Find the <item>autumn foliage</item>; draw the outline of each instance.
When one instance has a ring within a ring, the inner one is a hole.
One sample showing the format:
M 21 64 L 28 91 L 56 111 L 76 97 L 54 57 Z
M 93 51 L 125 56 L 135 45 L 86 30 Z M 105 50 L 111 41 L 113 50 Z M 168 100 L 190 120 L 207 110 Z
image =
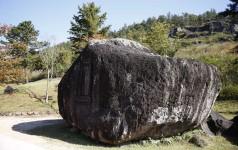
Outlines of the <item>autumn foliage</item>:
M 15 83 L 21 81 L 23 77 L 23 71 L 20 66 L 20 59 L 16 57 L 13 57 L 9 56 L 9 50 L 2 50 L 4 51 L 0 51 L 0 83 Z
M 6 45 L 1 44 L 0 47 L 0 83 L 13 83 L 21 81 L 23 77 L 23 71 L 20 65 L 21 60 L 20 59 L 18 56 L 15 56 L 11 54 L 11 50 L 10 50 L 13 46 L 16 47 L 17 43 L 13 43 L 15 44 L 4 44 Z M 11 29 L 12 27 L 9 25 L 0 25 L 0 37 L 7 34 Z M 18 48 L 20 48 L 19 45 Z M 2 44 L 2 41 L 1 42 Z

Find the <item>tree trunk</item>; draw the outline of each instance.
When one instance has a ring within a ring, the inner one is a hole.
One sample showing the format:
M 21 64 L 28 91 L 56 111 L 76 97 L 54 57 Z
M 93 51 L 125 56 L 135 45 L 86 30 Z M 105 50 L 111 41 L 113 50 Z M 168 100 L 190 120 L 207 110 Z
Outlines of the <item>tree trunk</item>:
M 24 68 L 25 78 L 25 82 L 27 85 L 29 81 L 28 78 L 28 72 L 27 68 Z
M 49 85 L 50 71 L 49 67 L 47 70 L 47 82 L 46 95 L 45 103 L 48 103 L 48 98 L 49 94 L 48 96 Z
M 52 62 L 51 73 L 50 82 L 53 78 L 53 71 L 54 67 L 53 69 L 53 64 Z
M 50 82 L 53 78 L 54 69 L 53 71 L 54 68 L 54 54 L 55 50 L 54 52 L 54 46 L 51 51 L 51 73 Z

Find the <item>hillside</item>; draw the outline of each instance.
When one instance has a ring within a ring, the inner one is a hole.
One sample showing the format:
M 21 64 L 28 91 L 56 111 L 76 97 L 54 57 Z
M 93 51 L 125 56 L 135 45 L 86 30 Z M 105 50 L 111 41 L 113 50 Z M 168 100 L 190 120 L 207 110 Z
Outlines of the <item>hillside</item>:
M 39 114 L 54 113 L 58 110 L 57 97 L 57 86 L 60 80 L 59 79 L 55 79 L 50 82 L 49 95 L 52 96 L 53 100 L 49 100 L 49 104 L 44 103 L 44 98 L 46 87 L 46 80 L 41 80 L 33 82 L 31 82 L 27 84 L 8 84 L 19 91 L 13 94 L 5 94 L 4 91 L 7 85 L 0 85 L 0 115 L 34 115 Z
M 226 42 L 224 43 L 200 44 L 201 45 L 192 45 L 188 47 L 184 48 L 180 50 L 176 53 L 175 57 L 184 58 L 189 58 L 198 59 L 204 62 L 215 65 L 218 69 L 220 72 L 221 77 L 222 81 L 222 89 L 219 95 L 219 100 L 223 100 L 232 99 L 238 100 L 238 77 L 237 79 L 238 73 L 238 43 L 236 42 Z

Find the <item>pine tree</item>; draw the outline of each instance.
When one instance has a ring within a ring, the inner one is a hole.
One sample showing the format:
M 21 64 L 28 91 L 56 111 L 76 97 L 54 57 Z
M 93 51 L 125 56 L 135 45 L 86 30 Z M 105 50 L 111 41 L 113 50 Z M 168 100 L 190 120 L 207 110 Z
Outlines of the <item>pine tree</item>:
M 230 8 L 228 8 L 224 11 L 218 14 L 221 16 L 228 17 L 230 18 L 228 19 L 230 19 L 232 23 L 234 23 L 238 24 L 238 0 L 230 0 L 231 2 L 231 4 L 228 4 L 228 7 Z
M 106 19 L 106 13 L 101 14 L 103 15 L 98 14 L 100 13 L 100 7 L 97 7 L 94 2 L 86 4 L 85 5 L 84 3 L 82 7 L 78 6 L 78 10 L 79 10 L 77 14 L 73 16 L 73 21 L 71 21 L 71 27 L 69 31 L 69 32 L 71 35 L 71 37 L 69 37 L 70 41 L 72 41 L 73 45 L 73 48 L 76 54 L 80 52 L 80 51 L 86 44 L 89 40 L 94 39 L 100 39 L 105 38 L 108 34 L 110 27 L 110 26 L 103 27 L 103 25 Z
M 169 39 L 168 34 L 170 27 L 170 25 L 168 24 L 161 23 L 157 22 L 152 25 L 151 30 L 150 32 L 147 32 L 147 36 L 145 43 L 146 44 L 153 50 L 157 53 L 161 55 L 166 55 L 171 56 L 171 57 L 175 55 L 176 52 L 180 46 L 180 45 L 177 41 L 173 39 Z

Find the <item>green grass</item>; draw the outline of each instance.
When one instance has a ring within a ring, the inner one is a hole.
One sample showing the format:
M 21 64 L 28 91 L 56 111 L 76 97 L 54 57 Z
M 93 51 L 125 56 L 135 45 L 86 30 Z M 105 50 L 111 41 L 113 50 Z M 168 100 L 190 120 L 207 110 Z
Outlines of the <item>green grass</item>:
M 33 112 L 31 111 L 38 112 L 50 110 L 52 109 L 52 107 L 57 110 L 58 110 L 57 97 L 57 87 L 54 87 L 59 84 L 60 79 L 55 79 L 50 82 L 49 96 L 53 96 L 53 100 L 50 101 L 49 104 L 42 103 L 39 99 L 33 97 L 33 93 L 40 97 L 45 95 L 46 84 L 46 80 L 42 80 L 34 82 L 31 82 L 27 84 L 20 84 L 18 85 L 14 84 L 10 84 L 11 87 L 17 88 L 19 92 L 10 95 L 8 94 L 4 94 L 4 89 L 5 89 L 7 85 L 1 85 L 0 88 L 0 104 L 1 102 L 0 109 L 0 113 L 19 112 Z
M 213 107 L 213 110 L 221 114 L 226 118 L 228 119 L 232 119 L 234 116 L 238 115 L 238 100 L 226 100 L 224 101 L 216 101 Z

